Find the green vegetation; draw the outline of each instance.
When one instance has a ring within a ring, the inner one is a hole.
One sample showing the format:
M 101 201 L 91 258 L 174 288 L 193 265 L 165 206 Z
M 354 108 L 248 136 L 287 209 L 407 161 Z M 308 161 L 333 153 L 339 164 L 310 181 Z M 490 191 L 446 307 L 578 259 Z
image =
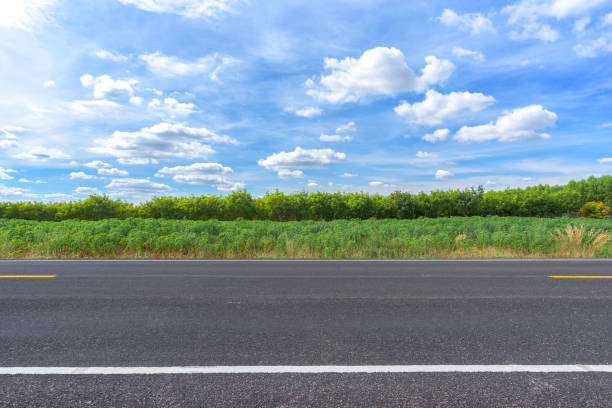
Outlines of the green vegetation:
M 123 220 L 41 222 L 36 221 L 0 219 L 0 258 L 70 258 L 93 257 L 130 258 L 146 257 L 163 258 L 246 258 L 269 257 L 312 258 L 388 258 L 435 257 L 612 257 L 612 219 L 541 218 L 493 217 L 461 217 L 407 220 L 353 220 L 282 222 L 241 220 L 235 221 L 198 221 L 130 218 Z
M 361 193 L 310 193 L 300 192 L 291 194 L 271 193 L 257 199 L 242 190 L 225 196 L 159 197 L 137 205 L 117 200 L 112 200 L 105 196 L 92 196 L 84 201 L 48 204 L 37 202 L 0 203 L 0 218 L 46 221 L 56 221 L 76 219 L 87 220 L 142 218 L 200 220 L 260 220 L 283 221 L 359 219 L 414 219 L 422 217 L 432 218 L 458 216 L 486 216 L 553 217 L 578 214 L 581 208 L 588 202 L 601 202 L 605 205 L 612 206 L 612 176 L 593 177 L 561 186 L 540 185 L 523 189 L 511 189 L 484 192 L 483 188 L 412 194 L 403 192 L 396 192 L 386 196 Z
M 591 218 L 601 219 L 608 215 L 608 214 L 612 213 L 612 209 L 608 206 L 602 202 L 596 203 L 598 202 L 586 202 L 580 210 L 581 214 L 586 217 Z

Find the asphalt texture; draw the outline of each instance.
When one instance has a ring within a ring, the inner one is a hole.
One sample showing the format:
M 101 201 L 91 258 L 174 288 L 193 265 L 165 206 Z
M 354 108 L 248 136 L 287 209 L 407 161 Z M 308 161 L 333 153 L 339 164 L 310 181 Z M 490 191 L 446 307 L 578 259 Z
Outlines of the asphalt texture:
M 54 279 L 0 279 L 0 366 L 141 366 L 490 364 L 612 364 L 612 279 L 550 279 L 548 275 L 612 275 L 612 260 L 461 261 L 256 261 L 0 261 L 0 275 L 56 274 Z M 485 373 L 477 374 L 247 374 L 115 376 L 0 376 L 0 407 L 148 406 L 263 406 L 573 406 L 612 407 L 612 374 L 596 373 Z

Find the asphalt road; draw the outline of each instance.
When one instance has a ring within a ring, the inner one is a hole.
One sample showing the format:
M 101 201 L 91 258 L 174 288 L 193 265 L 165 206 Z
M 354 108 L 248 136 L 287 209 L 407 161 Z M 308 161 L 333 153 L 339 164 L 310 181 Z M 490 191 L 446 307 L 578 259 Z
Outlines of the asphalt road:
M 551 279 L 549 275 L 612 275 L 612 261 L 601 260 L 509 261 L 442 261 L 0 261 L 0 275 L 57 275 L 49 279 L 0 279 L 0 367 L 111 367 L 333 365 L 612 364 L 612 279 Z M 0 406 L 166 406 L 555 406 L 612 406 L 612 373 L 425 373 L 324 374 L 38 375 L 0 375 Z

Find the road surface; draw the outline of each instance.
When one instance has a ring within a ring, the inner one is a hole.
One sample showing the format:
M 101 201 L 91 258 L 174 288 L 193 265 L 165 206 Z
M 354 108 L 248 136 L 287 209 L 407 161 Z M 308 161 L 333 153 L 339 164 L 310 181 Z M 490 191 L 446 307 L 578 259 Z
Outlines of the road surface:
M 612 279 L 600 278 L 612 274 L 612 260 L 457 261 L 257 261 L 0 261 L 0 406 L 158 406 L 162 407 L 183 406 L 454 406 L 612 406 Z M 592 278 L 550 278 L 558 276 L 591 276 Z

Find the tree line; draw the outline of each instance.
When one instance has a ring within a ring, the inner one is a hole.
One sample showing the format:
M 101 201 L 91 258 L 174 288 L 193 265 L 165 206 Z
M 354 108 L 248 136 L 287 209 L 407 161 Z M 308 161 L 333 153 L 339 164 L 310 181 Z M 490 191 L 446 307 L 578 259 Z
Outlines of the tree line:
M 229 220 L 243 219 L 281 221 L 387 218 L 408 219 L 423 217 L 431 218 L 457 216 L 523 216 L 552 217 L 577 214 L 586 202 L 602 202 L 612 207 L 612 175 L 598 176 L 558 186 L 540 185 L 523 188 L 510 188 L 500 191 L 484 191 L 483 187 L 456 190 L 424 192 L 415 194 L 398 191 L 388 195 L 360 193 L 299 192 L 287 194 L 278 191 L 254 198 L 247 191 L 237 191 L 223 197 L 211 195 L 183 197 L 156 197 L 148 201 L 137 204 L 112 199 L 104 195 L 93 195 L 81 201 L 51 203 L 33 202 L 0 202 L 0 218 L 48 221 L 57 221 L 73 219 L 94 220 L 113 218 L 150 218 L 204 220 L 210 219 Z

